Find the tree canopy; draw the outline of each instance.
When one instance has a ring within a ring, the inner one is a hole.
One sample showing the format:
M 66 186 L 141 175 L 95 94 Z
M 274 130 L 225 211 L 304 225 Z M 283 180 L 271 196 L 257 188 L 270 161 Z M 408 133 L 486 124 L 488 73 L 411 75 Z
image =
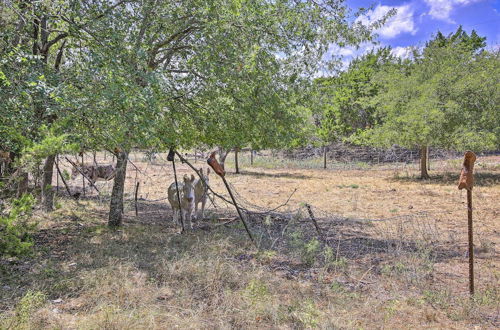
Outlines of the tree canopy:
M 303 123 L 308 118 L 303 112 L 301 89 L 308 85 L 322 63 L 324 54 L 331 44 L 354 45 L 372 38 L 371 30 L 384 20 L 367 27 L 353 20 L 353 14 L 342 0 L 301 1 L 283 0 L 278 1 L 218 0 L 209 2 L 196 0 L 178 2 L 151 0 L 87 1 L 60 0 L 35 2 L 11 1 L 2 5 L 1 72 L 2 94 L 7 101 L 1 132 L 5 147 L 20 151 L 31 145 L 33 150 L 44 150 L 44 178 L 42 196 L 47 210 L 51 209 L 50 187 L 55 153 L 65 151 L 58 147 L 52 151 L 34 146 L 60 137 L 59 141 L 73 142 L 83 149 L 108 149 L 117 151 L 121 168 L 115 180 L 114 197 L 122 192 L 128 151 L 133 147 L 164 149 L 172 146 L 187 148 L 199 145 L 235 147 L 249 145 L 260 148 L 282 146 L 296 142 L 301 135 Z M 119 199 L 111 208 L 122 209 Z

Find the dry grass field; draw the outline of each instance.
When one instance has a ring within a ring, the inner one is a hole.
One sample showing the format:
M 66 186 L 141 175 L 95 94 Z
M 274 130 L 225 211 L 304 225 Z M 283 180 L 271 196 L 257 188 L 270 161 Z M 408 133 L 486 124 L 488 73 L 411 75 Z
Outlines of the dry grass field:
M 236 176 L 229 157 L 227 179 L 237 192 L 242 205 L 251 209 L 256 205 L 268 210 L 286 204 L 272 213 L 247 216 L 260 249 L 255 248 L 247 238 L 243 226 L 235 218 L 236 211 L 217 198 L 208 209 L 206 219 L 195 223 L 195 230 L 181 236 L 172 221 L 172 214 L 166 199 L 166 189 L 173 179 L 171 167 L 163 153 L 156 161 L 146 162 L 143 153 L 131 154 L 126 187 L 126 213 L 123 227 L 113 232 L 106 227 L 108 200 L 112 183 L 98 182 L 101 197 L 87 188 L 88 195 L 76 201 L 66 197 L 61 184 L 54 214 L 34 213 L 40 231 L 35 235 L 35 252 L 29 258 L 0 261 L 0 328 L 15 329 L 115 329 L 324 328 L 366 329 L 449 328 L 500 328 L 500 156 L 479 157 L 476 166 L 476 185 L 473 191 L 476 253 L 476 295 L 473 301 L 468 298 L 467 266 L 467 214 L 464 191 L 456 189 L 461 159 L 432 161 L 431 180 L 416 180 L 417 168 L 412 164 L 329 164 L 330 169 L 322 170 L 320 159 L 297 161 L 257 157 L 252 167 L 245 155 L 240 161 L 242 173 Z M 309 204 L 322 229 L 319 237 L 305 209 L 304 204 Z M 209 183 L 215 191 L 226 195 L 221 179 L 212 174 Z M 133 194 L 136 182 L 140 182 L 138 212 L 135 217 Z M 178 163 L 178 175 L 192 173 L 187 166 Z M 69 182 L 74 192 L 80 189 L 81 179 Z M 110 157 L 98 156 L 99 163 L 110 162 Z M 205 163 L 199 160 L 193 165 L 206 168 Z

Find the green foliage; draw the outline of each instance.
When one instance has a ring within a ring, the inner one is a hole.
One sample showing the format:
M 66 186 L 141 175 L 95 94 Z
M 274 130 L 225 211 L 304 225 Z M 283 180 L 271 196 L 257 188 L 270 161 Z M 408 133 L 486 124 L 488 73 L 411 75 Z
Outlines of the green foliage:
M 79 145 L 76 143 L 68 143 L 69 135 L 67 134 L 63 134 L 57 135 L 54 128 L 49 130 L 46 126 L 42 126 L 39 130 L 40 131 L 39 135 L 41 140 L 32 144 L 24 149 L 22 162 L 26 163 L 39 161 L 49 156 L 54 154 L 75 153 L 79 151 Z
M 198 1 L 117 1 L 97 0 L 90 3 L 61 0 L 57 1 L 10 1 L 2 13 L 2 35 L 0 42 L 0 98 L 6 101 L 0 120 L 0 138 L 6 149 L 20 153 L 24 150 L 26 163 L 41 163 L 41 158 L 78 149 L 111 150 L 118 148 L 125 152 L 135 147 L 162 151 L 172 146 L 179 148 L 223 146 L 227 149 L 251 145 L 254 149 L 287 147 L 303 144 L 310 133 L 309 111 L 302 93 L 323 63 L 323 56 L 331 44 L 354 45 L 372 39 L 372 30 L 379 22 L 366 26 L 354 22 L 354 17 L 343 0 L 296 1 L 232 0 Z
M 45 304 L 47 298 L 45 294 L 39 291 L 33 291 L 29 290 L 26 293 L 17 304 L 15 308 L 15 315 L 11 319 L 7 319 L 5 323 L 6 328 L 12 328 L 23 329 L 27 327 L 30 328 L 28 326 L 33 313 L 38 309 Z
M 265 284 L 261 281 L 257 279 L 251 279 L 247 286 L 246 285 L 245 291 L 246 295 L 251 301 L 256 302 L 264 299 L 270 294 L 269 290 Z
M 291 232 L 290 239 L 291 246 L 295 249 L 303 263 L 311 267 L 316 261 L 318 256 L 321 249 L 321 243 L 315 238 L 308 241 L 304 240 L 304 239 L 300 231 Z
M 498 109 L 500 67 L 499 54 L 484 51 L 477 53 L 478 47 L 484 46 L 484 40 L 474 35 L 469 36 L 459 29 L 456 34 L 442 40 L 442 34 L 430 42 L 422 52 L 416 54 L 414 62 L 398 66 L 388 66 L 375 77 L 384 87 L 383 92 L 378 94 L 373 101 L 376 106 L 379 125 L 359 133 L 356 137 L 358 142 L 364 142 L 380 146 L 388 146 L 396 144 L 411 148 L 418 146 L 433 146 L 457 150 L 472 149 L 477 151 L 494 149 L 500 146 L 500 133 L 498 129 L 500 121 Z
M 391 48 L 381 48 L 353 60 L 346 71 L 341 72 L 338 76 L 329 78 L 320 78 L 315 80 L 316 94 L 314 101 L 319 135 L 323 141 L 330 142 L 347 138 L 354 134 L 372 126 L 377 122 L 376 109 L 373 99 L 381 91 L 382 83 L 376 78 L 376 74 L 384 68 L 395 64 L 396 60 L 391 54 Z
M 426 49 L 437 48 L 441 48 L 451 46 L 457 46 L 465 48 L 467 51 L 474 52 L 483 49 L 486 45 L 486 37 L 480 37 L 475 30 L 472 30 L 471 35 L 467 34 L 467 32 L 463 30 L 462 26 L 458 26 L 460 27 L 454 33 L 450 33 L 446 38 L 439 30 L 433 39 L 426 43 Z
M 65 107 L 73 110 L 65 113 L 66 123 L 73 136 L 83 145 L 112 148 L 118 146 L 127 149 L 133 146 L 165 148 L 174 145 L 179 147 L 208 146 L 220 146 L 227 149 L 251 145 L 254 149 L 283 147 L 302 143 L 309 132 L 307 122 L 308 116 L 302 95 L 302 91 L 316 71 L 330 43 L 342 39 L 344 44 L 353 44 L 371 38 L 370 29 L 364 26 L 351 26 L 348 20 L 348 8 L 341 2 L 333 4 L 329 1 L 309 2 L 281 1 L 277 2 L 221 0 L 209 3 L 192 0 L 178 4 L 167 2 L 156 3 L 133 1 L 127 6 L 120 6 L 91 26 L 92 34 L 96 41 L 87 42 L 84 52 L 77 53 L 61 95 Z M 103 47 L 97 40 L 105 39 L 109 47 Z M 335 11 L 336 15 L 327 15 L 327 11 Z
M 28 254 L 31 250 L 32 243 L 31 234 L 37 225 L 28 222 L 34 202 L 34 198 L 30 195 L 26 194 L 19 199 L 13 201 L 11 209 L 7 215 L 0 215 L 0 256 L 16 256 Z

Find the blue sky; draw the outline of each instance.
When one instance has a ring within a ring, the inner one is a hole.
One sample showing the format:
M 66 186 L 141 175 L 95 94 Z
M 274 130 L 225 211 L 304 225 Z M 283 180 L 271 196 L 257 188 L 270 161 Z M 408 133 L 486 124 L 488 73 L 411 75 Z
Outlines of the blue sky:
M 405 57 L 408 53 L 406 46 L 423 46 L 438 30 L 447 35 L 457 29 L 460 24 L 468 32 L 476 30 L 480 36 L 487 36 L 487 48 L 498 48 L 500 44 L 500 0 L 383 0 L 379 1 L 361 0 L 347 0 L 348 6 L 354 9 L 362 7 L 367 8 L 373 3 L 374 7 L 365 16 L 358 19 L 365 23 L 380 18 L 392 8 L 397 8 L 397 13 L 387 21 L 386 25 L 378 31 L 380 46 L 390 45 L 396 55 Z M 374 46 L 367 44 L 361 45 L 360 49 L 348 48 L 341 49 L 334 47 L 330 50 L 330 54 L 343 55 L 345 64 L 354 56 L 364 53 Z

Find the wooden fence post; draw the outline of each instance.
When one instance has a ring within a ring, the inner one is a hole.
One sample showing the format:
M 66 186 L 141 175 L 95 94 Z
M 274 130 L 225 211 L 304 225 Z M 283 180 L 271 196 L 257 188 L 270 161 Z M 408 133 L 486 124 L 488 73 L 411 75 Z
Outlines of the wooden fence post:
M 472 191 L 474 183 L 473 171 L 474 163 L 476 159 L 476 155 L 471 151 L 467 151 L 464 156 L 464 160 L 459 181 L 458 187 L 460 190 L 465 188 L 467 191 L 468 224 L 468 243 L 469 265 L 469 287 L 470 295 L 473 296 L 474 294 L 474 258 L 473 235 L 472 200 Z
M 82 184 L 83 196 L 85 197 L 86 194 L 85 189 L 85 178 L 82 174 Z M 82 167 L 83 169 L 84 161 L 84 155 L 82 151 L 81 156 L 81 161 Z
M 254 239 L 244 218 L 239 207 L 227 182 L 225 178 L 225 172 L 221 165 L 217 161 L 215 157 L 216 152 L 213 152 L 207 160 L 208 164 L 222 180 L 229 194 L 233 204 L 234 205 L 248 235 L 253 244 L 258 248 L 257 244 Z
M 182 208 L 178 183 L 176 171 L 175 162 L 175 150 L 172 148 L 170 148 L 167 158 L 167 160 L 172 162 L 173 169 L 174 173 L 174 177 L 176 188 L 177 197 L 179 206 L 179 213 L 181 225 L 181 233 L 185 233 L 184 221 L 182 213 Z

